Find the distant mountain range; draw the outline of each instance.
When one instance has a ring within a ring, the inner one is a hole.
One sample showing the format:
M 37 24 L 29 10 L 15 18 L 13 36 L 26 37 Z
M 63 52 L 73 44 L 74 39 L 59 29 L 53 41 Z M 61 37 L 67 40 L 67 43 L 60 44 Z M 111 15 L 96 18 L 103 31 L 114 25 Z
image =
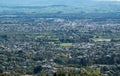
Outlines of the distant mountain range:
M 29 3 L 28 0 L 11 0 L 13 1 L 7 0 L 1 0 L 0 5 L 0 13 L 9 13 L 7 12 L 12 13 L 12 12 L 27 13 L 57 13 L 61 14 L 74 13 L 95 13 L 93 12 L 97 13 L 101 13 L 116 12 L 120 12 L 120 2 L 112 1 L 101 1 L 85 0 L 50 0 L 52 1 L 44 0 L 29 0 Z
M 50 6 L 14 6 L 10 7 L 2 6 L 0 8 L 0 13 L 10 12 L 8 13 L 12 12 L 16 12 L 31 13 L 62 13 L 60 14 L 64 13 L 62 14 L 71 13 L 81 13 L 79 12 L 88 13 L 101 13 L 116 12 L 120 12 L 120 5 L 115 5 L 117 6 L 111 5 L 94 6 L 96 5 L 88 7 L 86 6 L 81 6 L 77 7 L 73 6 L 75 7 L 63 5 L 52 5 Z

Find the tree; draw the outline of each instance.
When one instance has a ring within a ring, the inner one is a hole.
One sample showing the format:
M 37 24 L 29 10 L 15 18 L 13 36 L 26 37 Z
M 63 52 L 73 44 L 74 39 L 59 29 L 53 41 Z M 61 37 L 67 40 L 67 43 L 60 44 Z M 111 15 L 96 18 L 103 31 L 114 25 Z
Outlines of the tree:
M 95 69 L 91 67 L 87 67 L 89 68 L 84 69 L 86 68 L 81 68 L 81 76 L 104 76 L 104 74 L 102 74 L 99 68 L 95 68 Z
M 0 73 L 3 73 L 3 69 L 0 65 Z
M 34 71 L 34 74 L 37 74 L 41 72 L 42 71 L 42 67 L 40 66 L 36 66 L 38 67 L 35 67 L 33 71 Z

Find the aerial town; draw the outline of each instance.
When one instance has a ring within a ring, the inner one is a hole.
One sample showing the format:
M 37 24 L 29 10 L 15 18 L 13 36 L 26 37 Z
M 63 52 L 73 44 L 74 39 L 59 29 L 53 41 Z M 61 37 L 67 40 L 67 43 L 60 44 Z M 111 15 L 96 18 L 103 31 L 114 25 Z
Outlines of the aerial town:
M 24 17 L 11 16 L 6 17 L 6 16 L 0 18 L 0 72 L 11 74 L 17 76 L 26 75 L 30 75 L 42 73 L 46 73 L 50 75 L 50 76 L 59 71 L 63 71 L 64 69 L 64 72 L 73 71 L 79 74 L 81 72 L 81 68 L 91 67 L 94 69 L 98 69 L 98 67 L 103 75 L 108 76 L 118 76 L 120 73 L 120 24 L 119 19 L 101 19 L 103 20 L 97 19 L 80 19 L 52 18 L 44 18 L 28 17 L 30 18 Z

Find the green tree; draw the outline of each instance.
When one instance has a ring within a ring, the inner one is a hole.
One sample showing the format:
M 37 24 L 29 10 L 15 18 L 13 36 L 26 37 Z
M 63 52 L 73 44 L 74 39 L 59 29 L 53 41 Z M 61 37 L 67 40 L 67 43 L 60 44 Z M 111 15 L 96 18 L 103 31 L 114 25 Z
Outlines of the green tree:
M 34 74 L 37 74 L 41 72 L 42 71 L 42 67 L 40 66 L 36 66 L 38 67 L 35 67 L 33 71 L 34 71 Z

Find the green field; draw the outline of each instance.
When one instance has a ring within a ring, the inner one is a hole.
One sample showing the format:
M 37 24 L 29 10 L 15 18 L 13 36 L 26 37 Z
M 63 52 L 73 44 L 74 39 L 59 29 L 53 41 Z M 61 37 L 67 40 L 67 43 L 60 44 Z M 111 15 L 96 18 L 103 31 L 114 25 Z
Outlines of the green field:
M 61 43 L 60 46 L 64 47 L 68 47 L 72 46 L 72 43 Z

